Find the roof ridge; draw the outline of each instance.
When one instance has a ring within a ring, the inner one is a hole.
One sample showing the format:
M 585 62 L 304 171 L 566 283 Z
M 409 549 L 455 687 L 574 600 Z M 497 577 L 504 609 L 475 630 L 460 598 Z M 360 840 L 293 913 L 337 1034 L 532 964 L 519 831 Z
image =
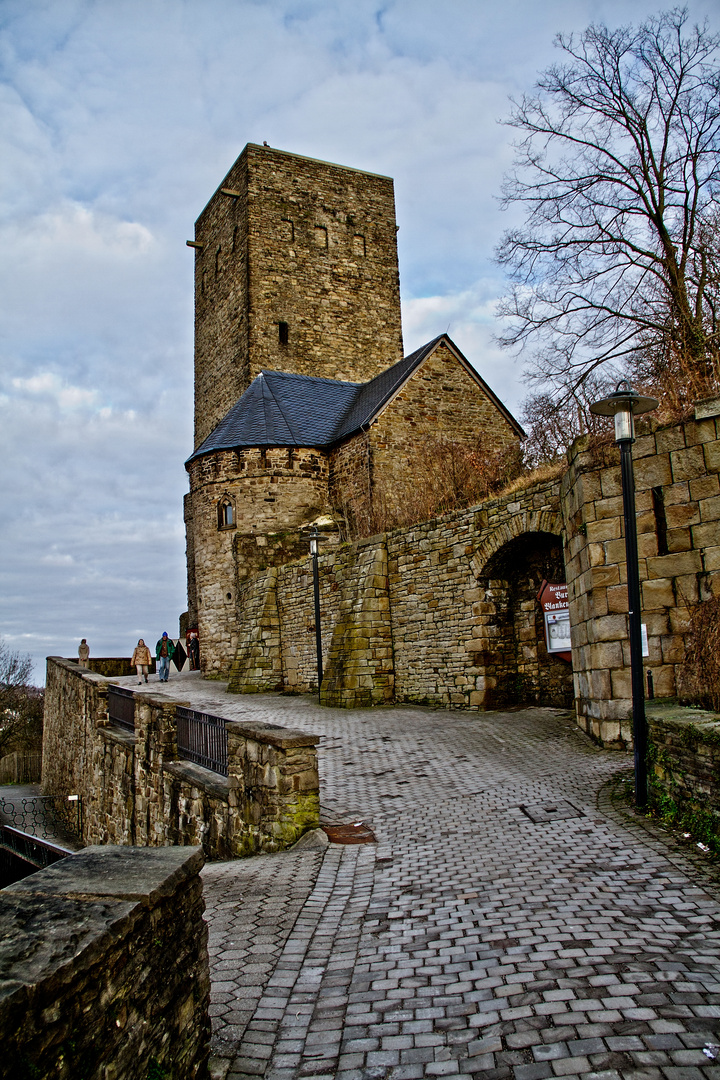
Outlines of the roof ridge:
M 363 383 L 358 383 L 346 380 L 333 379 L 325 377 L 307 375 L 297 372 L 290 372 L 274 369 L 262 369 L 257 377 L 270 375 L 278 377 L 300 379 L 308 381 L 330 383 L 334 385 L 359 386 L 366 385 Z
M 284 421 L 288 431 L 295 442 L 297 443 L 298 435 L 274 393 L 267 378 L 263 378 L 263 406 L 265 410 L 265 396 L 264 392 L 266 387 L 269 395 Z M 266 427 L 270 425 L 267 424 L 268 415 L 265 411 L 266 421 Z M 260 376 L 265 374 L 261 371 Z

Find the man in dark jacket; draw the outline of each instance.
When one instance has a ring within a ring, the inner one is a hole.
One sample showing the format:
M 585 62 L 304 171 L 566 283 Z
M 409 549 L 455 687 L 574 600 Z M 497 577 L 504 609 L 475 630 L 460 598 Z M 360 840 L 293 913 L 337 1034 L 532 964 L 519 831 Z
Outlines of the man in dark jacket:
M 157 667 L 159 677 L 159 681 L 168 681 L 170 660 L 173 656 L 175 650 L 172 642 L 169 638 L 167 632 L 163 632 L 162 636 L 156 644 L 156 658 L 158 662 Z

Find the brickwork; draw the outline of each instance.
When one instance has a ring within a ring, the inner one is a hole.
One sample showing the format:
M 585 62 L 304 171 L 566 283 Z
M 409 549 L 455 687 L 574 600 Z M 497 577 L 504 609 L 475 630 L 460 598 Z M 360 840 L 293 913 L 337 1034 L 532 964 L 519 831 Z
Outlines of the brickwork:
M 43 791 L 47 794 L 80 794 L 83 806 L 83 841 L 87 843 L 160 846 L 171 844 L 201 844 L 209 857 L 234 857 L 289 846 L 318 821 L 317 739 L 298 732 L 228 721 L 228 778 L 178 757 L 175 706 L 186 702 L 150 692 L 135 693 L 134 733 L 115 727 L 107 721 L 107 680 L 60 658 L 48 658 L 43 747 Z
M 677 670 L 683 656 L 689 604 L 720 589 L 720 442 L 716 416 L 640 433 L 633 448 L 643 621 L 647 628 L 650 655 L 644 663 L 653 672 L 656 694 L 661 697 L 675 694 Z M 627 587 L 620 473 L 615 446 L 592 448 L 587 440 L 578 440 L 569 452 L 569 467 L 562 484 L 562 505 L 567 528 L 566 566 L 569 589 L 578 718 L 590 735 L 609 745 L 627 746 L 631 743 L 630 668 L 627 628 Z
M 195 291 L 196 329 L 195 376 L 195 447 L 203 441 L 263 368 L 363 382 L 402 358 L 402 349 L 394 197 L 392 179 L 251 144 L 246 147 L 196 222 Z M 287 343 L 281 343 L 279 323 L 287 324 Z
M 208 948 L 201 877 L 202 852 L 198 849 L 151 851 L 135 848 L 89 847 L 8 887 L 0 892 L 0 932 L 3 944 L 0 966 L 0 1030 L 3 1042 L 3 1074 L 8 1077 L 111 1077 L 115 1080 L 170 1076 L 175 1080 L 206 1080 L 210 1037 Z
M 688 829 L 695 835 L 708 840 L 716 854 L 720 852 L 720 715 L 702 710 L 648 702 L 647 709 L 649 728 L 649 770 L 650 804 L 669 820 Z
M 327 551 L 319 558 L 324 665 L 323 702 L 350 706 L 390 700 L 394 688 L 395 700 L 455 707 L 489 707 L 500 701 L 517 701 L 519 677 L 526 693 L 541 703 L 570 704 L 569 664 L 547 657 L 536 595 L 544 568 L 562 574 L 562 559 L 547 560 L 544 555 L 550 537 L 558 549 L 562 532 L 557 481 L 550 481 L 426 523 Z M 281 662 L 285 688 L 304 691 L 316 689 L 312 577 L 308 558 L 301 563 L 280 567 L 273 582 L 266 573 L 249 587 L 241 620 L 249 646 L 241 647 L 234 667 L 233 688 L 258 678 L 256 672 L 275 670 Z M 526 567 L 520 596 L 519 567 L 505 567 L 506 579 L 488 579 L 487 566 L 496 554 L 522 536 L 528 537 L 525 554 L 535 558 L 534 576 Z M 504 587 L 511 598 L 505 660 L 495 653 L 498 619 L 489 619 L 488 589 Z M 266 592 L 276 589 L 279 633 L 268 624 L 253 626 L 257 611 L 273 609 Z M 270 689 L 268 682 L 257 681 L 255 689 Z
M 489 452 L 519 444 L 518 430 L 502 413 L 451 349 L 443 342 L 422 364 L 371 427 L 369 433 L 372 461 L 372 483 L 382 489 L 391 507 L 401 505 L 406 498 L 412 496 L 418 475 L 417 464 L 431 453 L 433 444 L 445 439 L 474 449 L 481 443 Z
M 279 565 L 299 556 L 308 547 L 299 530 L 328 509 L 328 456 L 312 449 L 271 448 L 242 451 L 222 451 L 193 460 L 190 467 L 190 527 L 188 545 L 194 551 L 189 597 L 196 597 L 195 613 L 201 641 L 201 661 L 206 675 L 225 676 L 240 644 L 238 634 L 238 592 L 249 575 L 269 565 Z M 219 507 L 226 500 L 232 507 L 233 525 L 220 525 Z

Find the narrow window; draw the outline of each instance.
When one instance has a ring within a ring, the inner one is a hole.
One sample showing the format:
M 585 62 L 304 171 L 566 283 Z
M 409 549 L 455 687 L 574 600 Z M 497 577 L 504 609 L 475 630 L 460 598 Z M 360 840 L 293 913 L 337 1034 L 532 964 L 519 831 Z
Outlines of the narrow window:
M 218 247 L 215 256 L 215 277 L 217 278 L 219 275 L 220 267 L 220 263 L 221 247 Z
M 232 247 L 231 249 L 233 253 L 236 251 L 237 246 L 238 230 L 238 226 L 236 225 L 233 230 L 232 243 Z
M 316 246 L 327 249 L 328 245 L 328 237 L 327 228 L 323 226 L 315 226 L 314 233 Z
M 234 508 L 232 503 L 226 496 L 218 505 L 218 529 L 225 529 L 235 526 L 234 513 Z
M 667 522 L 662 487 L 654 487 L 652 490 L 652 501 L 658 549 L 658 555 L 668 555 Z
M 201 280 L 200 284 L 201 294 L 205 296 L 206 288 L 206 273 L 204 270 L 201 275 Z
M 288 345 L 289 337 L 289 328 L 288 323 L 284 321 L 280 321 L 278 324 L 278 338 L 280 346 L 284 346 Z
M 357 233 L 353 238 L 353 254 L 359 257 L 365 257 L 366 253 L 366 248 L 365 237 Z
M 267 449 L 260 449 L 260 468 L 267 468 Z
M 280 236 L 282 240 L 291 243 L 295 240 L 294 230 L 294 224 L 292 220 L 288 219 L 282 219 Z

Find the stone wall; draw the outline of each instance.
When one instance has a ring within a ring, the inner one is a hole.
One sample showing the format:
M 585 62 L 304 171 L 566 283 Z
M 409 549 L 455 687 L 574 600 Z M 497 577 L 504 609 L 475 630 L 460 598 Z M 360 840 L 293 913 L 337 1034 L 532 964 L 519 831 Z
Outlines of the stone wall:
M 204 861 L 200 848 L 155 850 L 91 846 L 0 891 L 0 1029 L 3 1045 L 3 1073 L 9 1077 L 76 1077 L 121 1080 L 167 1076 L 177 1080 L 205 1080 L 210 1036 L 209 1005 L 210 988 L 207 939 L 200 871 Z
M 657 697 L 674 696 L 678 665 L 682 662 L 689 605 L 720 590 L 720 416 L 713 415 L 674 426 L 652 426 L 639 434 L 633 448 L 643 623 L 647 626 L 650 654 L 644 663 L 653 673 Z M 566 563 L 569 591 L 578 720 L 591 735 L 607 745 L 628 746 L 631 742 L 630 662 L 627 623 L 627 584 L 619 459 L 615 445 L 593 446 L 589 439 L 578 440 L 568 453 L 569 466 L 562 483 L 562 503 L 566 529 Z
M 649 702 L 647 708 L 649 728 L 649 803 L 667 821 L 688 830 L 694 837 L 707 842 L 716 853 L 720 855 L 720 715 L 702 710 Z
M 245 148 L 196 222 L 195 238 L 195 326 L 195 447 L 203 441 L 263 368 L 363 382 L 402 358 L 402 344 L 393 181 L 389 178 L 250 144 Z M 280 342 L 279 323 L 287 324 L 287 342 Z
M 60 658 L 48 658 L 43 747 L 43 790 L 45 794 L 80 794 L 83 807 L 83 841 L 87 843 L 144 845 L 201 844 L 209 858 L 228 858 L 281 849 L 294 843 L 306 830 L 317 826 L 319 815 L 319 785 L 315 736 L 273 726 L 228 722 L 228 778 L 178 757 L 175 704 L 186 704 L 143 692 L 135 694 L 135 733 L 110 725 L 107 715 L 107 680 Z
M 562 560 L 542 562 L 549 538 L 559 547 L 562 533 L 558 481 L 551 480 L 442 518 L 329 550 L 319 558 L 320 594 L 325 677 L 321 698 L 324 703 L 357 706 L 394 700 L 460 707 L 484 707 L 517 700 L 518 671 L 525 676 L 524 691 L 539 703 L 568 705 L 572 700 L 569 664 L 548 656 L 532 590 L 540 587 L 542 570 L 555 564 L 562 574 Z M 311 561 L 307 556 L 302 562 L 282 566 L 249 582 L 240 598 L 241 645 L 234 666 L 231 690 L 269 690 L 282 687 L 300 691 L 317 690 Z M 531 604 L 530 618 L 512 618 L 505 658 L 489 651 L 487 566 L 497 553 L 525 535 L 539 554 L 525 574 L 520 600 L 519 566 L 505 566 L 505 587 L 513 605 Z M 563 672 L 555 680 L 539 671 Z M 532 628 L 533 640 L 527 640 L 526 628 Z
M 222 451 L 201 456 L 189 465 L 191 491 L 186 508 L 187 550 L 193 554 L 193 567 L 189 569 L 189 604 L 196 617 L 201 644 L 203 673 L 225 678 L 230 662 L 238 647 L 237 593 L 248 576 L 266 567 L 285 563 L 307 550 L 307 538 L 300 533 L 313 519 L 328 511 L 328 456 L 313 449 L 270 448 L 241 451 Z M 233 507 L 233 526 L 219 525 L 218 506 L 227 499 Z

